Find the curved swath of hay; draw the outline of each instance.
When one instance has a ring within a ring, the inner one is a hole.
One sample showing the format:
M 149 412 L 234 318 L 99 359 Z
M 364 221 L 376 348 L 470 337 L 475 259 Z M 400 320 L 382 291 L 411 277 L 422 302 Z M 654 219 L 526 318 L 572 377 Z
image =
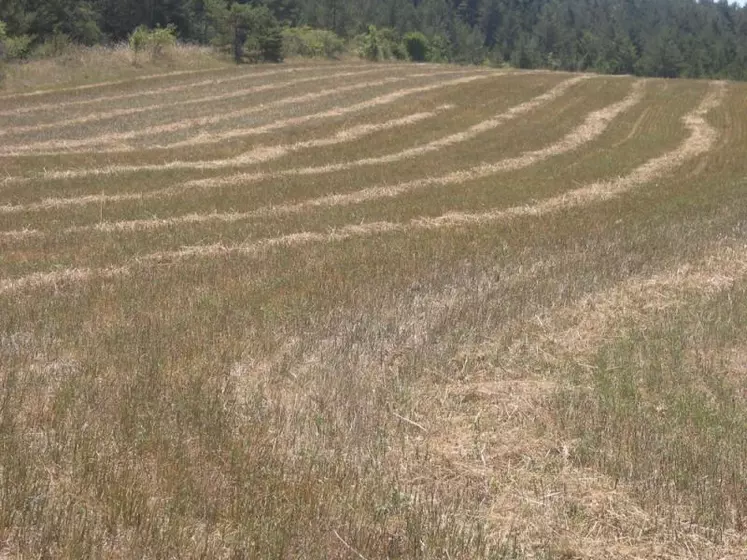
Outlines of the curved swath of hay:
M 219 160 L 193 161 L 174 161 L 162 164 L 124 165 L 65 171 L 45 172 L 37 177 L 46 180 L 71 179 L 92 176 L 109 175 L 145 171 L 162 171 L 180 169 L 214 170 L 247 165 L 273 160 L 301 150 L 336 145 L 359 139 L 371 134 L 414 124 L 436 116 L 447 110 L 453 109 L 453 105 L 442 105 L 433 111 L 413 113 L 404 117 L 375 124 L 365 124 L 345 129 L 328 137 L 324 138 L 283 145 L 260 147 L 235 157 Z M 4 180 L 4 184 L 23 182 L 30 178 L 13 178 Z
M 54 94 L 83 91 L 103 87 L 115 86 L 135 82 L 186 75 L 193 75 L 214 72 L 224 71 L 224 68 L 211 68 L 207 69 L 176 71 L 165 73 L 140 76 L 122 80 L 101 82 L 76 86 L 55 89 L 41 90 L 11 94 L 7 94 L 0 96 L 0 100 L 20 99 L 39 96 L 47 94 Z
M 510 121 L 558 98 L 574 85 L 591 77 L 579 76 L 565 81 L 556 86 L 549 91 L 479 123 L 462 132 L 454 133 L 420 146 L 377 157 L 365 158 L 356 161 L 312 167 L 285 170 L 276 173 L 260 174 L 250 174 L 244 173 L 226 177 L 189 181 L 184 187 L 206 188 L 237 185 L 259 180 L 284 176 L 303 175 L 311 175 L 335 172 L 364 166 L 398 162 L 430 153 L 470 140 L 486 132 L 493 130 Z
M 234 75 L 224 78 L 218 78 L 161 87 L 129 93 L 108 95 L 84 99 L 47 103 L 4 110 L 0 111 L 0 116 L 16 116 L 36 112 L 52 110 L 56 111 L 70 107 L 99 103 L 118 101 L 129 99 L 139 99 L 145 96 L 160 95 L 180 92 L 199 87 L 212 86 L 258 78 L 264 78 L 276 75 L 310 71 L 318 71 L 319 68 L 301 66 L 277 70 L 250 72 L 244 72 L 239 75 Z M 347 64 L 345 65 L 335 65 L 334 69 L 364 67 L 359 64 Z
M 388 128 L 381 128 L 377 125 L 363 125 L 341 132 L 328 138 L 287 145 L 260 147 L 236 157 L 222 160 L 195 161 L 179 161 L 149 165 L 125 165 L 67 171 L 45 172 L 37 176 L 45 180 L 65 179 L 130 172 L 181 169 L 218 169 L 248 165 L 273 160 L 302 149 L 328 146 L 361 138 L 363 133 L 374 132 Z M 424 145 L 377 158 L 368 158 L 345 164 L 319 167 L 325 172 L 378 163 L 394 162 L 439 150 L 471 139 L 483 133 L 490 131 L 559 97 L 574 85 L 591 77 L 579 76 L 562 82 L 547 92 L 470 127 L 464 131 L 448 135 Z M 255 179 L 258 175 L 244 174 L 223 178 L 227 185 L 236 184 Z M 215 180 L 215 186 L 222 186 L 219 179 L 187 183 L 198 187 L 212 186 Z M 28 178 L 12 177 L 1 181 L 5 184 L 24 182 Z M 298 170 L 298 174 L 311 174 L 304 170 Z M 295 174 L 292 170 L 284 173 Z
M 646 162 L 627 175 L 615 180 L 596 182 L 534 204 L 480 214 L 450 213 L 426 221 L 434 227 L 449 225 L 468 225 L 508 219 L 516 217 L 536 216 L 611 199 L 672 171 L 687 161 L 712 150 L 718 137 L 718 131 L 704 119 L 707 113 L 721 104 L 726 93 L 726 82 L 712 82 L 708 93 L 696 109 L 683 117 L 683 122 L 690 135 L 674 150 Z
M 710 254 L 700 264 L 684 264 L 673 270 L 666 271 L 650 276 L 637 276 L 629 279 L 616 287 L 586 296 L 571 307 L 561 309 L 541 319 L 547 346 L 544 356 L 566 354 L 576 356 L 589 355 L 605 341 L 610 330 L 625 320 L 656 313 L 671 306 L 682 299 L 683 294 L 696 294 L 700 296 L 709 296 L 730 288 L 739 280 L 747 277 L 747 246 L 736 248 L 726 246 Z M 526 345 L 524 341 L 513 346 L 509 353 L 517 353 L 519 345 Z
M 143 107 L 134 107 L 95 113 L 80 117 L 48 123 L 34 125 L 15 127 L 0 131 L 0 136 L 42 131 L 68 127 L 122 117 L 129 116 L 176 107 L 204 104 L 243 97 L 256 93 L 281 89 L 301 84 L 325 80 L 331 77 L 336 79 L 363 75 L 381 71 L 377 69 L 367 69 L 367 70 L 342 73 L 336 73 L 332 76 L 322 74 L 304 78 L 298 78 L 282 82 L 263 84 L 219 94 L 215 94 L 193 99 L 160 103 Z
M 122 133 L 114 133 L 82 139 L 65 139 L 31 143 L 6 147 L 0 154 L 7 156 L 30 154 L 39 155 L 49 155 L 55 153 L 99 153 L 128 152 L 136 150 L 130 146 L 124 146 L 113 149 L 98 149 L 78 150 L 85 147 L 107 145 L 160 134 L 180 131 L 215 124 L 290 105 L 316 101 L 322 98 L 378 86 L 397 83 L 420 77 L 437 77 L 464 73 L 462 70 L 437 73 L 431 72 L 415 74 L 404 77 L 391 77 L 348 85 L 281 99 L 262 105 L 212 116 L 181 120 L 176 122 Z M 217 142 L 228 138 L 250 134 L 258 134 L 291 126 L 304 122 L 347 114 L 375 106 L 392 102 L 401 97 L 486 78 L 499 73 L 483 73 L 464 77 L 383 95 L 369 101 L 300 117 L 288 119 L 252 129 L 212 135 L 198 135 L 186 144 L 193 145 Z M 185 145 L 184 141 L 160 147 L 171 148 Z M 338 75 L 329 75 L 328 79 L 337 79 Z M 59 150 L 62 152 L 50 152 L 50 150 Z M 374 72 L 378 70 L 365 71 Z
M 687 161 L 712 150 L 719 133 L 704 119 L 707 113 L 721 104 L 726 93 L 726 84 L 722 82 L 712 82 L 708 93 L 696 109 L 682 118 L 690 134 L 675 150 L 646 162 L 628 175 L 615 181 L 609 182 L 604 190 L 595 187 L 599 182 L 535 204 L 496 211 L 480 213 L 451 213 L 435 218 L 417 218 L 405 223 L 383 222 L 346 226 L 332 232 L 301 232 L 239 245 L 225 246 L 220 244 L 191 247 L 173 251 L 155 253 L 135 259 L 128 264 L 117 267 L 97 269 L 71 269 L 49 273 L 39 273 L 0 282 L 0 295 L 13 293 L 27 288 L 55 285 L 73 274 L 77 283 L 94 278 L 111 277 L 129 273 L 135 267 L 158 263 L 176 262 L 191 257 L 212 257 L 233 254 L 255 255 L 272 248 L 302 245 L 312 243 L 328 243 L 361 237 L 391 233 L 409 233 L 417 231 L 487 224 L 525 216 L 537 216 L 597 202 L 616 196 L 665 174 Z M 741 262 L 747 260 L 747 247 L 745 250 L 732 255 L 731 262 Z
M 191 139 L 170 144 L 159 147 L 168 148 L 213 144 L 230 139 L 265 134 L 273 131 L 303 124 L 315 120 L 339 117 L 395 102 L 405 97 L 453 86 L 460 85 L 478 80 L 505 75 L 505 72 L 491 72 L 478 75 L 471 74 L 467 76 L 429 85 L 403 89 L 346 107 L 341 107 L 315 114 L 286 119 L 262 126 L 230 130 L 226 132 L 199 135 Z M 433 74 L 414 74 L 409 77 L 423 77 Z M 458 74 L 462 72 L 449 72 L 441 75 Z
M 351 205 L 384 198 L 391 198 L 423 188 L 461 183 L 527 167 L 554 156 L 569 152 L 593 140 L 603 133 L 615 118 L 642 100 L 644 81 L 633 82 L 632 91 L 622 100 L 588 115 L 583 122 L 557 142 L 546 147 L 492 164 L 486 164 L 436 177 L 430 177 L 393 185 L 381 185 L 346 194 L 329 195 L 293 204 L 271 206 L 243 213 L 191 214 L 174 218 L 125 221 L 70 228 L 65 233 L 85 231 L 128 231 L 161 228 L 181 224 L 212 222 L 233 222 L 249 219 L 301 212 L 315 208 Z M 568 82 L 564 82 L 551 91 L 503 113 L 513 118 L 554 98 L 569 87 Z M 486 129 L 481 123 L 466 132 L 454 134 L 422 147 L 413 149 L 419 154 L 433 151 L 430 146 L 444 147 L 475 136 Z M 492 128 L 509 119 L 500 115 L 489 120 Z M 185 186 L 217 186 L 212 182 L 198 181 Z M 122 201 L 115 195 L 111 195 L 107 202 Z M 149 199 L 164 192 L 146 193 Z M 146 198 L 146 195 L 133 195 L 138 199 Z M 183 187 L 172 189 L 181 193 Z M 36 235 L 30 232 L 27 236 Z
M 319 174 L 335 171 L 338 167 L 323 166 L 318 168 L 292 169 L 276 173 L 240 174 L 228 177 L 190 181 L 178 187 L 170 187 L 142 193 L 132 193 L 117 195 L 91 195 L 67 198 L 48 199 L 39 203 L 0 207 L 0 213 L 7 212 L 35 211 L 47 208 L 70 206 L 81 206 L 89 204 L 107 202 L 113 203 L 150 198 L 157 198 L 177 195 L 190 188 L 214 188 L 289 175 L 301 175 L 314 174 L 309 170 L 318 170 Z M 578 82 L 588 78 L 580 77 L 566 80 L 545 93 L 475 125 L 464 131 L 449 135 L 425 145 L 377 158 L 368 158 L 346 164 L 345 169 L 376 163 L 398 161 L 439 150 L 471 139 L 533 110 L 557 98 Z M 51 172 L 44 173 L 42 177 L 46 179 L 63 179 L 83 177 L 89 175 L 102 175 L 112 173 L 108 169 L 127 171 L 182 168 L 213 169 L 234 165 L 237 160 L 241 163 L 254 163 L 267 161 L 283 155 L 288 151 L 337 143 L 337 136 L 326 139 L 297 144 L 286 147 L 261 148 L 236 158 L 214 162 L 180 162 L 176 165 L 170 163 L 157 166 L 123 166 L 90 170 Z M 403 96 L 406 91 L 409 96 L 412 90 L 401 90 L 373 100 L 378 104 L 388 103 Z M 30 178 L 12 177 L 0 182 L 7 184 L 27 182 Z M 353 140 L 350 134 L 357 134 L 350 128 L 347 134 L 344 130 L 341 137 Z M 294 120 L 306 119 L 308 117 L 298 117 Z M 363 130 L 370 125 L 363 125 Z

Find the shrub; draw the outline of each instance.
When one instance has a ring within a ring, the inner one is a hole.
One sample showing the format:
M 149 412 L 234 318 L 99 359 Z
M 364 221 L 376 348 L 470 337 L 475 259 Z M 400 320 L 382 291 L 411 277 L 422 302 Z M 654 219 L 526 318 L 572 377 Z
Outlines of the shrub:
M 211 4 L 210 17 L 217 33 L 212 42 L 218 48 L 226 52 L 230 52 L 237 63 L 265 61 L 270 62 L 281 62 L 283 58 L 283 37 L 280 25 L 267 7 L 233 3 L 230 8 L 217 4 Z
M 133 31 L 129 38 L 129 46 L 136 55 L 145 50 L 148 42 L 149 35 L 149 31 L 147 27 L 142 24 Z
M 70 51 L 72 45 L 72 41 L 68 35 L 61 33 L 56 33 L 46 39 L 43 43 L 34 49 L 34 57 L 43 58 L 58 56 L 62 55 Z
M 5 57 L 5 50 L 6 28 L 4 22 L 0 21 L 0 83 L 1 85 L 5 77 L 4 63 Z
M 432 36 L 429 42 L 428 60 L 432 62 L 447 62 L 451 60 L 452 45 L 448 38 L 445 35 L 437 34 Z
M 407 59 L 407 54 L 406 50 L 398 40 L 396 32 L 388 28 L 377 29 L 376 26 L 371 25 L 365 34 L 359 35 L 356 39 L 358 46 L 357 50 L 360 57 L 373 61 L 389 60 L 393 58 L 400 59 Z
M 423 62 L 429 59 L 430 46 L 428 40 L 425 35 L 419 32 L 410 32 L 404 35 L 403 42 L 407 54 L 412 61 Z
M 174 25 L 170 25 L 165 28 L 156 28 L 150 32 L 149 42 L 149 46 L 151 53 L 151 57 L 156 58 L 162 56 L 166 51 L 176 45 L 176 31 Z
M 283 43 L 283 51 L 285 56 L 295 56 L 329 58 L 338 58 L 344 51 L 344 40 L 331 31 L 315 29 L 305 26 L 304 27 L 290 28 L 284 29 L 282 33 Z
M 261 60 L 268 62 L 282 62 L 284 58 L 283 47 L 283 38 L 281 29 L 277 22 L 273 16 L 271 24 L 263 26 L 257 33 L 257 38 L 260 49 Z
M 21 36 L 7 37 L 4 41 L 5 58 L 9 60 L 22 59 L 28 58 L 32 50 L 32 45 L 35 38 L 33 35 L 19 35 Z
M 142 25 L 133 31 L 129 39 L 129 43 L 130 47 L 133 51 L 136 60 L 139 53 L 144 52 L 148 52 L 152 60 L 160 58 L 171 48 L 176 44 L 175 26 L 170 25 L 165 28 L 158 28 L 150 30 L 146 26 Z
M 5 42 L 7 37 L 6 32 L 6 26 L 4 22 L 0 21 L 0 62 L 4 61 L 5 55 Z
M 34 36 L 30 35 L 24 35 L 13 37 L 7 36 L 7 28 L 5 23 L 0 20 L 0 62 L 5 60 L 22 59 L 27 58 L 31 52 L 32 44 L 34 40 Z
M 57 32 L 66 35 L 71 38 L 73 42 L 85 45 L 90 46 L 100 43 L 103 35 L 98 25 L 98 21 L 99 17 L 97 11 L 87 2 L 76 2 L 76 5 L 70 17 L 68 18 Z

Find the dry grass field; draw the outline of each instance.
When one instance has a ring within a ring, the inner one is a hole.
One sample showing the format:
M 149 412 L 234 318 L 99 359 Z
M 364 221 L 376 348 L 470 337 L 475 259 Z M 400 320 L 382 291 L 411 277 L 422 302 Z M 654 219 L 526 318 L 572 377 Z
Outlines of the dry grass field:
M 0 103 L 0 558 L 192 558 L 466 559 L 481 558 L 747 558 L 747 84 L 345 61 L 244 68 L 217 66 L 2 93 Z

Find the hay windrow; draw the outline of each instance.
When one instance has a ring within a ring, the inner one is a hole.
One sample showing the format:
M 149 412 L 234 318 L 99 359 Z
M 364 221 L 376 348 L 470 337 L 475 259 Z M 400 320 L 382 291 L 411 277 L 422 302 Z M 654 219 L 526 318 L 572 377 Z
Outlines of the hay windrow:
M 452 109 L 453 105 L 443 105 L 432 111 L 414 113 L 403 117 L 379 123 L 364 124 L 344 129 L 329 137 L 299 142 L 294 144 L 261 146 L 238 156 L 222 160 L 184 161 L 179 160 L 161 164 L 139 165 L 123 165 L 75 170 L 47 172 L 42 173 L 40 177 L 47 180 L 71 179 L 90 176 L 111 175 L 144 171 L 155 171 L 179 169 L 212 170 L 244 166 L 274 160 L 294 152 L 311 148 L 331 146 L 359 139 L 371 134 L 414 124 L 434 117 L 447 110 Z M 4 184 L 26 182 L 32 178 L 5 179 Z
M 331 233 L 301 232 L 242 245 L 226 246 L 222 244 L 191 247 L 169 252 L 161 252 L 139 258 L 138 262 L 171 261 L 196 256 L 208 256 L 231 254 L 253 254 L 266 248 L 318 242 L 333 242 L 351 238 L 388 233 L 480 225 L 521 217 L 538 216 L 600 201 L 640 185 L 698 155 L 712 147 L 718 133 L 705 121 L 705 115 L 720 104 L 726 92 L 726 85 L 721 82 L 713 82 L 705 98 L 696 109 L 684 117 L 683 121 L 690 131 L 690 136 L 675 150 L 646 162 L 628 175 L 611 184 L 592 184 L 534 204 L 480 213 L 449 213 L 433 218 L 416 218 L 407 223 L 377 222 L 342 227 Z M 576 147 L 603 132 L 613 118 L 639 101 L 642 95 L 642 87 L 634 84 L 634 90 L 621 101 L 589 115 L 581 125 L 556 144 L 510 161 L 526 165 L 547 154 L 551 155 Z M 507 164 L 503 162 L 478 168 L 480 174 L 505 169 Z M 207 219 L 231 221 L 237 219 L 245 219 L 246 215 L 228 214 L 222 217 L 216 216 Z M 448 175 L 450 181 L 473 178 L 476 172 Z M 106 195 L 90 195 L 85 202 L 102 202 Z M 185 222 L 196 222 L 203 218 L 188 216 Z M 9 283 L 3 291 L 16 290 Z
M 67 153 L 80 151 L 79 149 L 94 146 L 106 146 L 145 137 L 206 126 L 244 117 L 276 108 L 299 103 L 312 102 L 322 98 L 385 84 L 401 82 L 407 79 L 403 77 L 388 77 L 375 81 L 361 82 L 350 85 L 324 89 L 322 91 L 283 98 L 260 105 L 215 115 L 185 119 L 126 132 L 114 132 L 81 139 L 59 139 L 21 144 L 9 144 L 3 147 L 0 154 L 7 156 L 14 156 L 32 153 L 36 154 L 45 153 L 51 154 L 55 150 Z M 327 76 L 323 78 L 333 80 L 353 75 L 368 74 L 381 71 L 375 69 L 364 70 L 364 71 L 348 73 L 344 72 Z M 122 152 L 134 151 L 135 147 L 129 146 L 111 150 Z M 307 79 L 293 80 L 291 84 L 306 80 L 317 80 L 321 78 L 313 77 Z M 95 148 L 81 151 L 87 152 L 98 152 Z M 417 76 L 430 76 L 428 72 Z M 256 86 L 267 88 L 268 86 Z
M 47 103 L 4 110 L 0 110 L 0 116 L 9 117 L 43 111 L 58 111 L 65 108 L 100 103 L 107 103 L 131 99 L 141 99 L 146 96 L 152 96 L 176 93 L 208 86 L 214 86 L 255 79 L 261 79 L 276 75 L 290 74 L 308 71 L 318 71 L 313 67 L 306 67 L 302 66 L 276 70 L 243 72 L 238 75 L 232 75 L 228 77 L 210 79 L 137 91 L 133 93 L 113 94 L 89 98 Z M 334 69 L 338 71 L 343 68 L 357 68 L 361 65 L 335 65 Z

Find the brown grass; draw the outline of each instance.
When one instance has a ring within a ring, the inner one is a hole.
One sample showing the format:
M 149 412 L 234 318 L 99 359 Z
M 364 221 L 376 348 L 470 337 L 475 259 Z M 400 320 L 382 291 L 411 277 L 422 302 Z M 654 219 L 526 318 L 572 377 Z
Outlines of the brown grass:
M 742 558 L 747 542 L 744 344 L 747 322 L 747 245 L 743 210 L 747 143 L 741 84 L 511 73 L 418 66 L 416 71 L 375 69 L 400 81 L 373 87 L 363 74 L 337 86 L 358 88 L 313 100 L 326 87 L 303 82 L 281 99 L 307 99 L 302 106 L 284 102 L 255 122 L 215 122 L 198 145 L 191 130 L 154 136 L 133 151 L 3 155 L 8 180 L 0 190 L 0 557 L 514 558 Z M 188 116 L 179 109 L 150 121 L 112 119 L 113 130 L 134 131 L 243 110 L 237 96 Z M 130 95 L 140 88 L 172 88 L 205 81 L 205 76 L 185 75 L 92 88 L 93 97 Z M 14 108 L 76 100 L 63 92 L 17 99 Z M 22 113 L 25 127 L 64 117 L 46 109 Z M 92 121 L 64 130 L 73 139 L 101 132 Z M 203 94 L 181 88 L 168 93 L 177 104 Z M 244 87 L 237 78 L 213 94 L 228 95 Z M 114 110 L 138 107 L 134 97 L 120 97 Z M 77 105 L 81 119 L 99 111 L 94 103 Z M 236 162 L 253 168 L 233 186 Z M 154 154 L 150 140 L 173 147 Z M 333 75 L 340 67 L 324 65 L 318 74 Z M 256 85 L 279 83 L 271 75 Z

